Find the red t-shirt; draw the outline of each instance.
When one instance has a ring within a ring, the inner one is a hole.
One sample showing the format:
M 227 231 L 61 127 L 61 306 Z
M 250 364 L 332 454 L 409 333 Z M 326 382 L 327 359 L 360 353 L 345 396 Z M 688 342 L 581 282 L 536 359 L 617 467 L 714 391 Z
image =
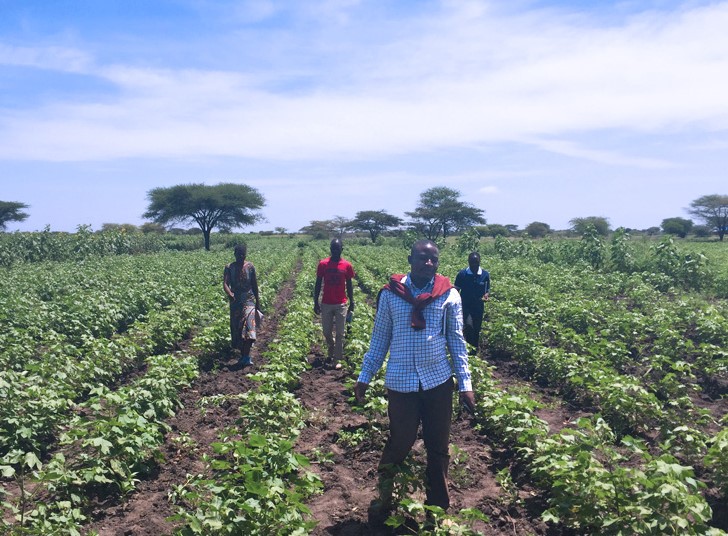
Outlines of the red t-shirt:
M 317 268 L 317 277 L 321 277 L 323 281 L 323 290 L 322 303 L 329 304 L 342 304 L 347 302 L 346 287 L 346 280 L 352 279 L 355 275 L 352 265 L 348 261 L 341 259 L 337 262 L 332 261 L 330 257 L 320 261 Z

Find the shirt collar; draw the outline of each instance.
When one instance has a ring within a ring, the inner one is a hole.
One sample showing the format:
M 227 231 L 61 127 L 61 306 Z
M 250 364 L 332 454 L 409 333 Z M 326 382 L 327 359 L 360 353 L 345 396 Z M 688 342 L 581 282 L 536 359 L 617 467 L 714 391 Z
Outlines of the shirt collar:
M 411 278 L 411 274 L 409 272 L 402 281 L 409 289 L 413 296 L 416 297 L 423 293 L 431 293 L 434 289 L 434 276 L 423 288 L 419 289 L 413 285 Z
M 473 273 L 469 266 L 466 270 L 466 273 L 470 275 L 473 275 Z M 477 275 L 482 275 L 483 272 L 482 267 L 479 267 L 478 270 Z

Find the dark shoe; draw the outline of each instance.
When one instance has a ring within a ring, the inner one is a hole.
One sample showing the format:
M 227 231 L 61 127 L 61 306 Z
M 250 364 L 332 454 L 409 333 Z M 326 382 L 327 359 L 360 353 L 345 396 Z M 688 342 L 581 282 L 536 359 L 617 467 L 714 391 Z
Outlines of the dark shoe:
M 425 519 L 420 528 L 423 532 L 430 532 L 435 530 L 436 526 L 435 516 L 428 510 L 426 513 Z
M 253 364 L 251 359 L 250 356 L 244 356 L 240 358 L 239 365 L 242 367 L 250 366 Z
M 392 503 L 380 500 L 382 499 L 375 499 L 370 504 L 367 512 L 368 518 L 368 523 L 373 526 L 382 525 L 392 513 L 394 509 Z

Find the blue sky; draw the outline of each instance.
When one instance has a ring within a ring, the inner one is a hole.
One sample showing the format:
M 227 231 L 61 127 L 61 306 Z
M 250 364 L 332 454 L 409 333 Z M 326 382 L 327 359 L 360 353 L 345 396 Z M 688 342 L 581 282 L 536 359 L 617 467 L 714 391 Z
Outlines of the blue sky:
M 240 182 L 257 188 L 266 198 L 266 222 L 245 230 L 298 229 L 312 220 L 354 216 L 358 210 L 383 209 L 399 217 L 414 209 L 421 192 L 436 185 L 456 188 L 493 223 L 524 225 L 537 220 L 563 230 L 573 217 L 604 216 L 616 227 L 647 228 L 673 216 L 688 217 L 685 209 L 694 198 L 728 190 L 728 2 L 687 1 L 587 2 L 440 0 L 204 1 L 0 0 L 0 200 L 28 203 L 30 216 L 24 223 L 10 223 L 7 230 L 74 230 L 78 224 L 142 223 L 149 189 L 184 183 Z

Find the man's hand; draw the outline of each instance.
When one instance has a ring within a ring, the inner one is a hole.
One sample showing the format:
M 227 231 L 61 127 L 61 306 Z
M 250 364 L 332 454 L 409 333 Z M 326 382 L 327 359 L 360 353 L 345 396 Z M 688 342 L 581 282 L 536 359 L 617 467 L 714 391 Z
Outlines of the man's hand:
M 463 406 L 469 413 L 474 414 L 476 406 L 475 403 L 474 391 L 460 391 L 460 401 Z
M 315 302 L 314 305 L 314 313 L 318 315 L 321 311 L 320 304 L 317 302 Z
M 357 382 L 355 388 L 354 392 L 357 403 L 363 404 L 365 399 L 365 394 L 368 388 L 368 384 L 360 382 Z

